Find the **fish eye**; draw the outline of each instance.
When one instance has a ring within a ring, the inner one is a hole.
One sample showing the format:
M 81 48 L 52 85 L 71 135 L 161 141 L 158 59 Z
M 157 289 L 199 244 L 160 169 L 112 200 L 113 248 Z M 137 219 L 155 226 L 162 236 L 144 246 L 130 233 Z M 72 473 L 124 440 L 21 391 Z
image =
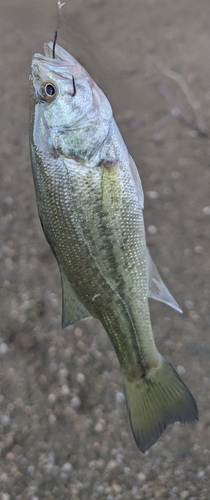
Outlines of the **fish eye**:
M 54 84 L 50 82 L 48 83 L 46 83 L 42 89 L 42 96 L 44 100 L 48 101 L 52 101 L 54 98 L 56 94 L 56 88 Z
M 45 87 L 45 91 L 48 96 L 53 96 L 55 93 L 55 87 L 51 84 L 47 84 Z

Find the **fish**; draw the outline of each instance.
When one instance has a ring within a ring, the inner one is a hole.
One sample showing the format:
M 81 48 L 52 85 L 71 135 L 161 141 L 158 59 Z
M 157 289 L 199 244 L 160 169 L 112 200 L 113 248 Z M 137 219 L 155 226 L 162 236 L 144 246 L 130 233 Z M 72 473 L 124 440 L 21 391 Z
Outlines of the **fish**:
M 80 320 L 92 317 L 100 320 L 111 341 L 120 364 L 125 395 L 132 432 L 138 447 L 143 454 L 157 441 L 168 425 L 177 422 L 189 423 L 198 420 L 197 405 L 191 393 L 171 364 L 157 350 L 153 336 L 148 299 L 152 298 L 167 304 L 181 313 L 180 308 L 161 278 L 147 247 L 143 215 L 144 195 L 138 169 L 127 148 L 114 119 L 112 109 L 108 99 L 81 64 L 61 46 L 49 42 L 44 44 L 44 54 L 35 54 L 32 59 L 30 101 L 30 152 L 38 211 L 44 233 L 59 266 L 62 288 L 62 328 Z

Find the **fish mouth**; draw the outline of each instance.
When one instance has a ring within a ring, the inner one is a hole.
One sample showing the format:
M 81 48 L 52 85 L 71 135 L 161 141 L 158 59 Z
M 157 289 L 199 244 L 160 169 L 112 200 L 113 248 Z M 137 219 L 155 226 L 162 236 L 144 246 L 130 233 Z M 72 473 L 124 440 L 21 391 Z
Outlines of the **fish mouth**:
M 55 58 L 53 58 L 53 42 L 49 42 L 44 44 L 44 54 L 35 53 L 32 60 L 31 70 L 32 69 L 30 78 L 33 82 L 38 84 L 46 79 L 53 80 L 57 76 L 61 78 L 68 79 L 72 80 L 72 76 L 77 77 L 86 72 L 74 57 L 70 55 L 67 51 L 60 46 L 56 44 L 55 53 Z

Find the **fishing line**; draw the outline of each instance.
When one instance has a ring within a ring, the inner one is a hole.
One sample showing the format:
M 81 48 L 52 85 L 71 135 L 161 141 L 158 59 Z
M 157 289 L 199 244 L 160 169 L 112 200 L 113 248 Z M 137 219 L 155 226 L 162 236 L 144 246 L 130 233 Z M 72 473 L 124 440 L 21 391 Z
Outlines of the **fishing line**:
M 52 58 L 55 59 L 55 50 L 57 39 L 59 24 L 59 20 L 60 14 L 59 16 L 59 11 L 65 4 L 65 2 L 61 3 L 61 1 L 59 0 L 57 2 L 57 6 L 59 10 L 57 10 L 57 18 L 55 34 L 53 43 Z
M 55 59 L 55 50 L 57 39 L 58 34 L 59 20 L 59 11 L 57 11 L 57 30 L 56 28 L 54 37 L 52 53 L 52 58 Z M 72 96 L 75 96 L 76 94 L 76 86 L 74 76 L 72 75 L 73 92 Z M 57 3 L 58 8 L 61 9 L 65 4 L 65 2 L 61 3 L 60 0 Z

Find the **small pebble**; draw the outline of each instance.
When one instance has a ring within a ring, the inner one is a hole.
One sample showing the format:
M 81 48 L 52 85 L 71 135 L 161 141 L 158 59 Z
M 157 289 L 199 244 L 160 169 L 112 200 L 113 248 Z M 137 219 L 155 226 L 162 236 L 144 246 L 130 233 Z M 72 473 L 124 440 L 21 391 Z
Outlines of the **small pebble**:
M 6 279 L 3 283 L 3 287 L 8 288 L 10 288 L 11 285 L 9 281 L 7 280 Z
M 72 398 L 71 403 L 71 405 L 74 406 L 72 407 L 76 409 L 80 407 L 81 403 L 81 401 L 79 397 L 76 396 Z
M 147 191 L 146 194 L 149 199 L 157 199 L 159 197 L 159 193 L 156 191 Z
M 98 485 L 96 489 L 97 491 L 97 492 L 101 493 L 104 492 L 104 486 L 102 485 Z
M 65 378 L 67 377 L 69 372 L 68 371 L 65 367 L 63 368 L 61 368 L 58 373 L 59 377 L 61 378 Z
M 74 331 L 74 333 L 75 337 L 79 339 L 80 338 L 83 336 L 83 332 L 81 328 L 77 327 L 76 327 Z
M 194 251 L 196 252 L 194 253 L 201 254 L 202 254 L 204 250 L 202 246 L 195 246 Z
M 146 479 L 146 475 L 144 473 L 140 472 L 137 477 L 139 477 L 137 478 L 141 481 L 144 481 Z
M 86 379 L 85 380 L 85 375 L 82 373 L 78 373 L 76 377 L 76 379 L 79 384 L 83 384 L 84 383 Z
M 180 494 L 180 498 L 183 499 L 183 500 L 188 498 L 190 494 L 190 492 L 186 490 L 182 491 Z
M 0 481 L 3 482 L 7 482 L 8 480 L 9 479 L 7 474 L 5 473 L 3 473 L 0 477 Z
M 57 364 L 53 362 L 53 363 L 50 364 L 49 368 L 52 373 L 55 373 L 56 372 L 58 367 L 57 368 Z
M 172 192 L 171 188 L 167 187 L 166 186 L 163 190 L 164 195 L 167 196 L 171 196 Z
M 72 466 L 71 463 L 67 462 L 63 464 L 62 469 L 63 472 L 70 472 L 72 470 Z
M 187 158 L 179 158 L 178 161 L 178 165 L 182 167 L 184 167 L 188 165 L 189 163 L 189 159 Z
M 99 459 L 96 461 L 96 465 L 97 469 L 103 469 L 104 467 L 104 460 L 103 459 Z
M 167 148 L 169 152 L 170 150 L 170 152 L 175 150 L 176 148 L 177 150 L 177 145 L 173 143 L 168 143 Z
M 55 455 L 54 451 L 50 451 L 48 455 L 48 463 L 50 463 L 54 465 L 55 463 Z
M 61 480 L 66 482 L 67 481 L 69 476 L 68 475 L 67 473 L 61 471 L 60 476 L 60 478 L 63 479 Z
M 210 206 L 207 206 L 202 209 L 204 210 L 202 210 L 205 215 L 210 215 Z
M 200 470 L 200 472 L 199 470 L 197 474 L 198 478 L 203 478 L 205 475 L 205 471 L 204 470 Z
M 116 400 L 120 403 L 125 401 L 125 397 L 123 393 L 121 392 L 117 392 L 116 395 Z
M 5 343 L 1 343 L 0 346 L 0 356 L 2 356 L 6 354 L 8 350 L 8 345 Z
M 192 130 L 186 129 L 186 135 L 192 138 L 197 138 L 199 134 L 200 133 L 196 130 Z
M 174 107 L 176 108 L 171 109 L 171 115 L 174 117 L 176 117 L 180 115 L 180 109 L 178 107 Z
M 76 485 L 72 485 L 71 487 L 71 491 L 72 495 L 77 497 L 79 491 Z
M 57 397 L 56 396 L 54 393 L 52 393 L 48 395 L 48 399 L 49 403 L 53 403 L 52 404 L 56 401 Z
M 124 455 L 121 453 L 117 453 L 116 455 L 116 459 L 118 463 L 122 463 L 124 458 Z
M 99 433 L 103 431 L 105 423 L 103 419 L 100 419 L 97 423 L 94 428 L 95 432 Z
M 184 251 L 184 255 L 188 257 L 192 255 L 192 251 L 189 249 L 187 247 Z
M 161 141 L 163 137 L 162 138 L 162 134 L 158 133 L 154 133 L 156 134 L 153 134 L 152 139 L 156 142 L 160 142 Z
M 61 390 L 61 394 L 64 396 L 66 396 L 70 394 L 70 392 L 69 388 L 65 383 L 63 386 L 62 384 Z
M 180 172 L 176 171 L 174 171 L 171 173 L 171 177 L 175 180 L 179 179 L 181 175 Z
M 194 306 L 194 302 L 190 300 L 186 300 L 188 301 L 185 301 L 185 305 L 187 309 L 192 310 Z
M 48 350 L 49 356 L 54 356 L 56 352 L 56 350 L 55 346 L 51 346 Z
M 11 206 L 13 203 L 13 199 L 10 197 L 6 197 L 4 200 L 5 203 L 9 206 Z
M 52 414 L 51 413 L 48 417 L 48 420 L 51 425 L 55 424 L 56 420 L 56 416 Z
M 133 495 L 137 495 L 139 491 L 137 486 L 133 486 L 131 492 L 132 490 L 132 493 Z
M 184 375 L 186 372 L 186 370 L 182 365 L 178 365 L 177 367 L 177 371 L 179 375 Z
M 121 486 L 117 483 L 113 483 L 112 485 L 112 489 L 113 489 L 115 493 L 120 493 L 122 489 Z
M 200 320 L 200 316 L 195 312 L 197 311 L 191 310 L 189 313 L 190 318 L 194 321 L 197 322 L 201 321 Z
M 10 419 L 7 415 L 3 415 L 1 419 L 1 422 L 3 426 L 8 426 L 10 423 Z
M 149 226 L 148 227 L 148 232 L 153 235 L 157 233 L 157 231 L 158 231 L 156 226 L 155 225 L 151 225 Z
M 2 493 L 2 500 L 10 500 L 11 497 L 10 496 L 8 493 Z
M 34 465 L 30 465 L 29 464 L 28 469 L 29 474 L 33 475 L 35 471 L 35 466 Z
M 118 463 L 117 465 L 117 461 L 113 460 L 110 460 L 107 465 L 107 469 L 111 470 L 115 468 L 116 466 L 117 468 Z

